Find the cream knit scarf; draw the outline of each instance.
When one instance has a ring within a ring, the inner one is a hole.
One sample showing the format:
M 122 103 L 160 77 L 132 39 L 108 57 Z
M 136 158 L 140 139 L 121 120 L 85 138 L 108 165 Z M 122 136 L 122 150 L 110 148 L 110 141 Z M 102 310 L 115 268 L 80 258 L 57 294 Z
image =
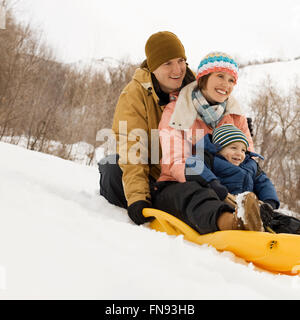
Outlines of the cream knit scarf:
M 197 87 L 197 81 L 195 81 L 182 88 L 175 105 L 174 111 L 170 119 L 169 126 L 175 129 L 179 130 L 190 129 L 194 123 L 197 118 L 199 118 L 204 121 L 202 117 L 198 112 L 193 102 L 192 96 L 193 92 Z M 231 96 L 230 96 L 227 101 L 223 116 L 230 113 L 232 114 L 243 115 L 242 111 L 237 101 Z M 223 108 L 223 106 L 220 107 Z
M 210 105 L 202 94 L 200 90 L 196 88 L 196 89 L 193 90 L 192 95 L 192 99 L 194 106 L 197 111 L 197 112 L 201 119 L 205 122 L 207 126 L 213 129 L 216 128 L 219 123 L 223 117 L 226 109 L 226 105 L 227 101 L 225 101 L 222 103 L 214 105 Z

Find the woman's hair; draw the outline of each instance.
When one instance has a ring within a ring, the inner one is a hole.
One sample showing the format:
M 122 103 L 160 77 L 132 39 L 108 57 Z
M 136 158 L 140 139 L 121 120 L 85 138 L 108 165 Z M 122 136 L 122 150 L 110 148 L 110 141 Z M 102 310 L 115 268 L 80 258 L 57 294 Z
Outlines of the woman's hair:
M 208 79 L 211 74 L 212 73 L 205 75 L 199 78 L 198 81 L 198 88 L 201 90 L 206 88 L 207 83 Z

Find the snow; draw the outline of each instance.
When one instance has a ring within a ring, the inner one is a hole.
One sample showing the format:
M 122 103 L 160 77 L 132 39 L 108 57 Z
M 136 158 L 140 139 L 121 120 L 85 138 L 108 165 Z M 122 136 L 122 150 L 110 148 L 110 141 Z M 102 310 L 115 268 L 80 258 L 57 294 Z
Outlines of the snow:
M 276 62 L 264 64 L 248 66 L 240 69 L 237 84 L 233 92 L 233 94 L 237 99 L 245 112 L 249 115 L 251 115 L 250 105 L 254 110 L 255 106 L 251 106 L 251 100 L 266 86 L 271 85 L 274 89 L 274 91 L 284 96 L 289 96 L 290 92 L 295 93 L 295 88 L 300 87 L 300 59 L 296 59 L 290 61 Z
M 236 202 L 238 210 L 237 211 L 237 217 L 241 219 L 244 223 L 245 220 L 244 215 L 245 217 L 244 204 L 243 206 L 245 196 L 250 192 L 245 192 L 236 196 Z
M 259 269 L 227 252 L 221 253 L 206 245 L 201 246 L 185 241 L 181 236 L 175 237 L 151 230 L 147 225 L 137 227 L 128 218 L 125 210 L 111 205 L 103 198 L 98 195 L 98 171 L 96 166 L 90 167 L 41 153 L 27 150 L 21 147 L 0 142 L 0 194 L 1 198 L 0 225 L 0 299 L 165 299 L 298 299 L 300 295 L 300 276 L 275 275 Z
M 52 140 L 47 140 L 49 141 L 44 142 L 47 146 L 49 153 L 56 155 L 64 148 L 69 156 L 69 159 L 71 159 L 77 163 L 83 164 L 87 164 L 96 165 L 99 160 L 104 157 L 104 149 L 100 147 L 95 149 L 92 145 L 82 141 L 72 144 L 63 144 L 60 142 Z M 27 149 L 33 139 L 32 136 L 29 140 L 26 136 L 22 135 L 23 136 L 3 136 L 1 139 L 2 142 L 10 143 Z M 88 155 L 94 152 L 95 152 L 95 157 L 91 160 Z M 36 144 L 36 147 L 39 147 L 39 140 Z

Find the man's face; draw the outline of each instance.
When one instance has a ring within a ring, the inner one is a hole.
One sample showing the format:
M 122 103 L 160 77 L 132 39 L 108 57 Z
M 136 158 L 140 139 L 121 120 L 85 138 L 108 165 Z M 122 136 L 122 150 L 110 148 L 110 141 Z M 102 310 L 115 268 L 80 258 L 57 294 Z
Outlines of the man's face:
M 159 66 L 153 73 L 158 81 L 161 89 L 166 93 L 170 93 L 178 90 L 181 86 L 186 73 L 186 63 L 184 59 L 182 58 L 176 58 L 168 61 Z

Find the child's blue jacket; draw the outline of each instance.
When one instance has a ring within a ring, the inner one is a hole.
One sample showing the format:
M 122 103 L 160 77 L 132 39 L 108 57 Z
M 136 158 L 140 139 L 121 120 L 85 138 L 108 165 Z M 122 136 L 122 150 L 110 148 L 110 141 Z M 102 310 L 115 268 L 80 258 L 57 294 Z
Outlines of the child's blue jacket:
M 196 147 L 197 153 L 187 159 L 185 167 L 186 176 L 194 176 L 192 180 L 199 180 L 202 184 L 206 184 L 216 179 L 218 179 L 222 185 L 226 186 L 229 192 L 234 195 L 248 191 L 254 192 L 261 201 L 272 200 L 276 202 L 278 208 L 280 204 L 274 185 L 263 171 L 259 167 L 257 162 L 252 157 L 264 158 L 262 156 L 251 152 L 246 152 L 245 160 L 238 166 L 232 164 L 219 154 L 218 153 L 222 146 L 211 143 L 211 135 L 207 134 L 204 138 L 197 143 Z

